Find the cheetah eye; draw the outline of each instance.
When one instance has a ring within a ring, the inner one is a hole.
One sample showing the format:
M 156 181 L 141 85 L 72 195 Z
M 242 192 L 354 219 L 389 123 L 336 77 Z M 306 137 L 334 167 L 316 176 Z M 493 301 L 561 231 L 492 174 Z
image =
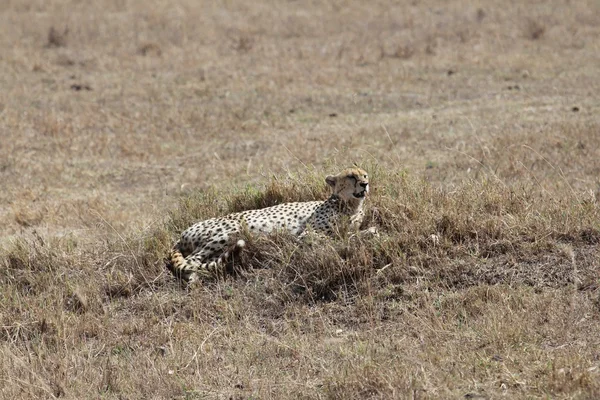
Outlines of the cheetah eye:
M 367 179 L 367 175 L 364 175 L 363 178 L 366 179 Z

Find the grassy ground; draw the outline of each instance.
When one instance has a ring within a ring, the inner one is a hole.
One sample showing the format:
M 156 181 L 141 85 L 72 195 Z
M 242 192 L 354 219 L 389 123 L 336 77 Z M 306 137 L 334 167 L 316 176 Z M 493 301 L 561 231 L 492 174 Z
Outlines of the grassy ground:
M 0 3 L 0 312 L 0 397 L 5 398 L 592 398 L 600 397 L 599 175 L 600 171 L 600 9 L 596 1 L 426 1 L 422 2 L 304 1 L 279 2 L 107 0 L 96 2 L 26 0 Z M 300 243 L 284 235 L 250 239 L 241 268 L 192 288 L 183 287 L 165 271 L 163 258 L 180 231 L 199 218 L 286 201 L 324 199 L 328 193 L 322 178 L 357 161 L 373 177 L 365 225 L 379 227 L 380 237 L 354 237 L 343 230 L 332 240 L 315 239 Z

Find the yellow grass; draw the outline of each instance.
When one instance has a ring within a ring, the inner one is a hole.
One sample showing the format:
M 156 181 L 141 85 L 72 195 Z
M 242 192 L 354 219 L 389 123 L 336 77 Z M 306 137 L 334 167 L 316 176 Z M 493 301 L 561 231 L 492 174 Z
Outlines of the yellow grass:
M 600 7 L 597 2 L 440 1 L 218 1 L 110 0 L 91 2 L 25 0 L 0 3 L 0 375 L 0 398 L 291 398 L 600 398 L 599 160 L 600 156 Z M 191 288 L 180 285 L 165 269 L 163 258 L 181 230 L 197 219 L 288 201 L 324 199 L 328 193 L 322 177 L 356 162 L 369 171 L 373 183 L 364 226 L 378 226 L 379 237 L 354 237 L 343 229 L 331 240 L 314 238 L 301 242 L 284 235 L 248 239 L 248 249 L 231 270 Z

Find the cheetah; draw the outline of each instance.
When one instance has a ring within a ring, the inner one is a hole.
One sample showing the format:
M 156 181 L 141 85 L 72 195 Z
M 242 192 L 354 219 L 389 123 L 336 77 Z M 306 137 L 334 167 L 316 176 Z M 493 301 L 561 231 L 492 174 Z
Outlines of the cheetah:
M 171 251 L 168 262 L 168 266 L 172 273 L 185 281 L 192 282 L 220 267 L 231 255 L 229 250 L 239 252 L 246 245 L 242 239 L 233 244 L 233 237 L 245 230 L 252 234 L 265 234 L 275 230 L 286 231 L 296 236 L 303 237 L 309 227 L 318 234 L 332 235 L 335 222 L 343 214 L 349 218 L 351 228 L 358 230 L 364 217 L 363 204 L 369 189 L 368 173 L 361 169 L 355 167 L 347 169 L 336 175 L 326 177 L 325 182 L 332 188 L 332 195 L 325 201 L 296 202 L 277 205 L 268 208 L 249 210 L 201 221 L 187 228 Z

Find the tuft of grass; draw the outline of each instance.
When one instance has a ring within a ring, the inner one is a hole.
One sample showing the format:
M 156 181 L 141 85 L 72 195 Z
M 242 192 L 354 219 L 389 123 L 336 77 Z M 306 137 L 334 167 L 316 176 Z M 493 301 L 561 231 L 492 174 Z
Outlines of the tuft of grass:
M 537 40 L 541 39 L 544 35 L 546 31 L 546 27 L 541 21 L 534 19 L 528 19 L 526 23 L 525 32 L 526 37 L 530 40 Z
M 66 27 L 61 31 L 53 26 L 51 26 L 48 31 L 46 47 L 50 48 L 57 47 L 65 47 L 67 44 L 67 39 L 69 31 L 68 27 Z
M 160 46 L 156 43 L 150 42 L 146 43 L 144 43 L 138 47 L 137 53 L 143 56 L 152 56 L 159 57 L 162 55 L 162 51 Z

